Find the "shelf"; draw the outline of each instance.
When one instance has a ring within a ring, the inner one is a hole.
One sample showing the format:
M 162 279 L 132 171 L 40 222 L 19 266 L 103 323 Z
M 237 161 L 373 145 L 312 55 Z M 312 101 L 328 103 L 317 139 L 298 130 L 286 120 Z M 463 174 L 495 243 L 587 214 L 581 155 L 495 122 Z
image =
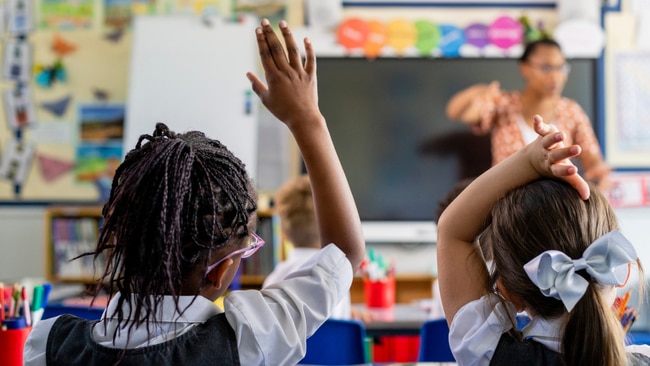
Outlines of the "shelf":
M 75 260 L 71 262 L 69 260 L 81 254 L 94 251 L 97 243 L 98 233 L 102 220 L 102 206 L 50 206 L 45 209 L 45 251 L 46 255 L 45 272 L 47 279 L 53 282 L 95 284 L 103 269 L 103 265 L 99 262 L 96 267 L 98 272 L 93 272 L 93 256 L 89 256 Z M 278 232 L 279 228 L 270 210 L 260 210 L 258 214 L 257 233 L 265 240 L 266 245 L 260 249 L 256 255 L 242 262 L 242 286 L 248 288 L 260 288 L 266 275 L 272 271 L 276 263 L 284 257 L 283 247 L 279 243 L 280 238 Z
M 45 209 L 45 230 L 46 276 L 50 282 L 77 283 L 91 284 L 96 282 L 98 275 L 93 268 L 102 269 L 101 262 L 94 268 L 92 255 L 72 261 L 69 260 L 82 254 L 94 251 L 97 241 L 99 228 L 102 220 L 102 206 L 52 206 Z
M 397 274 L 395 278 L 396 280 L 396 296 L 395 303 L 410 303 L 419 300 L 432 298 L 432 288 L 435 277 L 427 274 Z M 352 303 L 364 303 L 364 285 L 362 277 L 355 277 L 350 290 Z

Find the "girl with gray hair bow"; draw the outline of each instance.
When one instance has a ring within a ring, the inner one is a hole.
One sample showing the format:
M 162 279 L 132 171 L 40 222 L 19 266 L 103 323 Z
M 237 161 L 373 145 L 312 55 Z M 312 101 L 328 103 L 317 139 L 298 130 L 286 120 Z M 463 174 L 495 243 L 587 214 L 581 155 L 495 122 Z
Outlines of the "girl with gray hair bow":
M 459 365 L 633 365 L 650 364 L 650 346 L 636 346 L 633 350 L 625 347 L 624 332 L 612 307 L 617 287 L 625 284 L 634 266 L 643 274 L 634 246 L 619 232 L 615 214 L 603 194 L 581 178 L 570 159 L 581 154 L 579 145 L 564 146 L 565 135 L 535 115 L 534 126 L 540 137 L 478 178 L 458 196 L 443 213 L 438 225 L 437 256 L 442 303 L 450 329 L 450 346 Z M 515 328 L 514 319 L 517 311 L 526 311 L 533 320 L 521 332 Z M 489 273 L 476 240 L 480 236 L 481 245 L 486 247 L 494 260 Z

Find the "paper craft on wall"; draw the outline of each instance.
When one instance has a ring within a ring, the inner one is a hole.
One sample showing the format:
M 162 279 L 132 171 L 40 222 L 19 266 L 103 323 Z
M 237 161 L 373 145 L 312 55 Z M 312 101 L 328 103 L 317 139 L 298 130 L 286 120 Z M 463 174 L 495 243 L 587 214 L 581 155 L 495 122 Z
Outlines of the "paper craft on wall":
M 51 48 L 54 53 L 60 58 L 65 56 L 70 53 L 77 49 L 75 48 L 77 46 L 66 40 L 61 36 L 57 34 L 54 37 Z
M 41 174 L 46 182 L 50 183 L 56 180 L 73 169 L 76 163 L 70 161 L 66 161 L 59 159 L 51 157 L 46 156 L 42 154 L 37 154 L 37 159 Z
M 346 54 L 361 52 L 368 58 L 374 58 L 381 55 L 392 56 L 402 56 L 415 55 L 427 57 L 478 57 L 482 56 L 509 57 L 517 56 L 523 51 L 524 29 L 523 22 L 529 22 L 528 18 L 523 17 L 519 20 L 506 15 L 498 17 L 488 24 L 472 23 L 465 28 L 452 24 L 439 24 L 430 20 L 424 19 L 413 21 L 399 18 L 388 21 L 384 24 L 376 20 L 367 20 L 356 17 L 352 17 L 342 21 L 336 31 L 337 42 L 344 50 Z M 543 31 L 535 30 L 537 35 L 541 36 Z M 529 23 L 529 31 L 533 30 Z M 529 37 L 534 35 L 529 32 Z
M 47 65 L 37 64 L 34 71 L 35 73 L 35 80 L 38 85 L 44 88 L 50 88 L 54 84 L 58 82 L 65 82 L 67 79 L 67 75 L 66 70 L 61 60 L 57 60 L 51 65 Z
M 60 117 L 64 116 L 67 110 L 72 97 L 70 94 L 59 99 L 52 101 L 46 102 L 42 102 L 40 105 L 41 108 L 49 112 L 55 116 Z
M 124 33 L 124 27 L 120 27 L 108 33 L 104 36 L 105 39 L 112 42 L 118 42 L 121 40 Z
M 106 90 L 99 88 L 95 88 L 93 91 L 93 95 L 96 100 L 101 101 L 107 101 L 109 98 L 109 94 Z

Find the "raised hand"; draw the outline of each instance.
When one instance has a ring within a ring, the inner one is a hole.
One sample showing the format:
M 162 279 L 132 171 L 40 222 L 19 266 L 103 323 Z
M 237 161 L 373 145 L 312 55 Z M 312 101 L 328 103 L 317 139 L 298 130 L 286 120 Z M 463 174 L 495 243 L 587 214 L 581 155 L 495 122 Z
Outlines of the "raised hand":
M 318 106 L 316 66 L 316 60 L 313 48 L 308 39 L 303 40 L 307 58 L 303 65 L 298 47 L 288 26 L 286 21 L 280 21 L 279 26 L 286 45 L 286 51 L 267 19 L 263 19 L 260 26 L 256 31 L 259 52 L 268 85 L 266 85 L 252 72 L 247 73 L 247 77 L 251 81 L 253 89 L 270 112 L 290 128 L 294 128 L 297 121 L 309 121 L 322 119 Z

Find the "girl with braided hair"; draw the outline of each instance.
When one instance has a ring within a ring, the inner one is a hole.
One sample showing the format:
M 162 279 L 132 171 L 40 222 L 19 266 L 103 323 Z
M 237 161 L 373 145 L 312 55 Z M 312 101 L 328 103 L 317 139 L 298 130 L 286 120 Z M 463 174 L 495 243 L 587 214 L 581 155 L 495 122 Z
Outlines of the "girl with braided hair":
M 553 125 L 545 124 L 539 116 L 535 116 L 534 127 L 540 137 L 478 177 L 446 208 L 439 219 L 437 249 L 440 289 L 444 312 L 450 328 L 449 343 L 459 365 L 593 365 L 614 366 L 650 364 L 650 346 L 624 346 L 624 331 L 612 307 L 617 287 L 625 285 L 632 266 L 639 263 L 635 249 L 619 230 L 613 210 L 600 190 L 583 180 L 569 159 L 580 154 L 580 145 L 563 146 L 566 136 Z M 520 332 L 515 328 L 514 314 L 524 310 L 532 317 L 531 322 Z M 492 259 L 491 273 L 489 273 L 476 240 L 478 236 Z M 639 264 L 640 278 L 644 275 Z
M 309 41 L 305 39 L 306 61 L 302 63 L 299 50 L 285 21 L 279 22 L 287 53 L 266 18 L 256 30 L 259 52 L 268 85 L 251 73 L 246 74 L 263 104 L 289 128 L 297 142 L 312 180 L 313 197 L 322 249 L 303 267 L 285 280 L 259 291 L 232 291 L 225 299 L 223 312 L 212 302 L 226 292 L 238 269 L 241 258 L 251 255 L 265 243 L 253 232 L 256 219 L 256 194 L 242 162 L 220 143 L 197 131 L 175 134 L 164 124 L 158 122 L 152 135 L 143 135 L 116 171 L 109 199 L 103 209 L 104 221 L 94 256 L 106 254 L 107 260 L 102 279 L 113 295 L 101 320 L 93 322 L 66 315 L 41 321 L 34 327 L 25 346 L 26 365 L 265 365 L 292 365 L 300 361 L 306 353 L 306 339 L 327 319 L 334 308 L 349 291 L 353 274 L 360 266 L 365 250 L 360 222 L 354 201 L 317 101 L 315 54 Z

